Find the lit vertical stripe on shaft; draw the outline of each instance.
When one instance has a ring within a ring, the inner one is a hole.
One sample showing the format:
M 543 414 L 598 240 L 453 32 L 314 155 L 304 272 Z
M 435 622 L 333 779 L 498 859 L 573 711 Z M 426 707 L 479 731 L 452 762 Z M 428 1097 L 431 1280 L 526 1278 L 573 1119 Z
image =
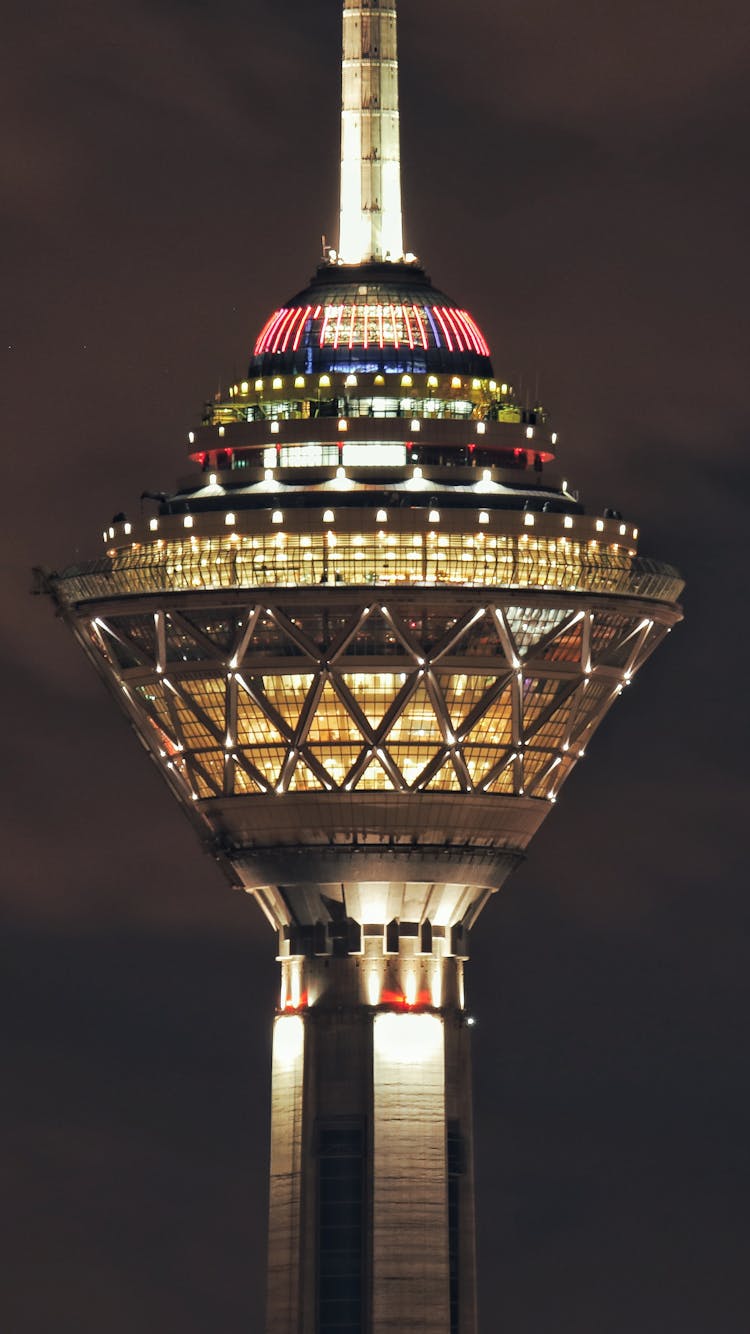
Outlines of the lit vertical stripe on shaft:
M 268 1256 L 268 1317 L 265 1334 L 287 1334 L 299 1326 L 301 1306 L 299 1253 L 302 1233 L 302 1134 L 305 1037 L 304 1020 L 298 1016 L 280 1016 L 275 1022 L 273 1052 L 270 1189 Z
M 434 1014 L 385 1014 L 375 1016 L 373 1040 L 373 1165 L 372 1188 L 373 1236 L 373 1329 L 379 1334 L 402 1334 L 406 1328 L 425 1334 L 449 1334 L 449 1278 L 446 1134 L 445 1038 L 443 1020 Z

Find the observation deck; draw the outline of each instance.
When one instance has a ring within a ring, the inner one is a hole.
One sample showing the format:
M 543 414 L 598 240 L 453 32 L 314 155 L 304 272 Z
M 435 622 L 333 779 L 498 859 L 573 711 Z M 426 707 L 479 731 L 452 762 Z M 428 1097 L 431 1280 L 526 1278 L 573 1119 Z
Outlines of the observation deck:
M 120 514 L 102 530 L 103 555 L 47 579 L 48 587 L 186 810 L 233 880 L 254 893 L 274 925 L 293 935 L 341 913 L 375 912 L 376 923 L 406 912 L 445 930 L 465 930 L 522 855 L 609 707 L 679 618 L 680 577 L 671 567 L 638 556 L 639 529 L 614 511 L 592 517 L 557 471 L 558 438 L 541 404 L 525 405 L 509 380 L 496 379 L 479 326 L 412 265 L 322 266 L 310 287 L 279 309 L 260 332 L 247 374 L 211 403 L 187 441 L 193 470 L 172 492 L 153 495 L 137 520 Z

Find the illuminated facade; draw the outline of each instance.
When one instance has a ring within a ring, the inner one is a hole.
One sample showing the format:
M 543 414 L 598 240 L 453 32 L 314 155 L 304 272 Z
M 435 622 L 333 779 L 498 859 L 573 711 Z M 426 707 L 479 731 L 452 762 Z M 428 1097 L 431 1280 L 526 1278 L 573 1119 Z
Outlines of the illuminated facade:
M 469 1030 L 463 981 L 471 928 L 520 860 L 606 712 L 680 616 L 677 572 L 637 554 L 638 529 L 612 511 L 591 517 L 555 471 L 557 439 L 541 406 L 525 407 L 510 383 L 495 375 L 486 338 L 470 314 L 434 288 L 421 267 L 402 256 L 395 8 L 345 0 L 341 255 L 322 264 L 307 289 L 275 310 L 258 333 L 246 379 L 230 386 L 189 439 L 194 476 L 136 523 L 120 516 L 104 530 L 101 558 L 45 578 L 45 586 L 230 881 L 254 897 L 278 936 L 281 980 L 274 1046 L 267 1334 L 476 1334 Z

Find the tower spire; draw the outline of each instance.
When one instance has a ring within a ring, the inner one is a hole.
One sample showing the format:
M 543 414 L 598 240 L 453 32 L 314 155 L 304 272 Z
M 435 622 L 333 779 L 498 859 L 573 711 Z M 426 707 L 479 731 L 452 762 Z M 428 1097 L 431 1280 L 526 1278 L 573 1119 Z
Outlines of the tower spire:
M 400 260 L 403 255 L 403 225 L 402 218 L 396 0 L 343 0 L 341 195 L 339 255 L 344 262 L 355 264 L 373 260 Z

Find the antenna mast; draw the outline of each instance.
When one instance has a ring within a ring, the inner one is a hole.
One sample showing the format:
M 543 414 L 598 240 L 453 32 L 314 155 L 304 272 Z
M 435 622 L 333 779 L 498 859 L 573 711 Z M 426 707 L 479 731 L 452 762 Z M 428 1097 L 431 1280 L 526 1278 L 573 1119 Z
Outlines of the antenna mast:
M 403 226 L 402 215 L 396 0 L 343 0 L 341 191 L 339 257 L 346 264 L 357 264 L 372 261 L 397 261 L 403 258 Z

